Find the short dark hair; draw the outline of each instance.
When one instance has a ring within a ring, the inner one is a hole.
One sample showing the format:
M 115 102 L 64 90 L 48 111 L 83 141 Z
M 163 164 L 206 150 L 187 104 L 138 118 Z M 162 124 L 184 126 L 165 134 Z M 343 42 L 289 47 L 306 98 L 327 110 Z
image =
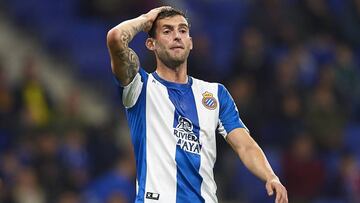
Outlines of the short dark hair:
M 156 23 L 157 21 L 168 17 L 172 17 L 178 15 L 183 16 L 188 22 L 188 19 L 186 15 L 183 11 L 173 8 L 169 8 L 171 9 L 166 9 L 160 12 L 154 21 L 152 26 L 150 30 L 148 32 L 149 37 L 150 37 L 154 38 L 156 34 Z

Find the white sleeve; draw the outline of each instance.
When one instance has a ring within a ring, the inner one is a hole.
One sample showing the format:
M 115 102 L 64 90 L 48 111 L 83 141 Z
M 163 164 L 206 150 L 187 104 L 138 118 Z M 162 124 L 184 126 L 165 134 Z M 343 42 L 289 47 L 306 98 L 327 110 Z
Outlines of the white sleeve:
M 140 73 L 137 73 L 136 75 L 131 82 L 127 85 L 123 87 L 122 100 L 123 104 L 126 108 L 130 108 L 135 105 L 136 102 L 139 97 L 140 94 L 143 86 L 143 82 L 142 82 Z

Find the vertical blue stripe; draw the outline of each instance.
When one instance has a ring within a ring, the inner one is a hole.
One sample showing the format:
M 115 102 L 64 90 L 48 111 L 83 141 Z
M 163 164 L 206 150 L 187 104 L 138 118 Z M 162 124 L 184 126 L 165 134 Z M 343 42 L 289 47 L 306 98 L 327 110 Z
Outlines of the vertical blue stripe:
M 178 144 L 176 147 L 176 155 L 175 159 L 177 164 L 177 190 L 176 203 L 201 203 L 206 202 L 201 195 L 201 184 L 203 180 L 199 172 L 201 159 L 199 154 L 190 152 L 185 150 L 181 148 Z M 193 134 L 199 139 L 199 133 L 200 129 L 194 95 L 191 88 L 191 84 L 180 85 L 178 83 L 176 86 L 168 87 L 168 91 L 169 97 L 171 101 L 175 107 L 174 128 L 178 127 L 179 121 L 179 116 L 183 117 L 191 121 L 193 127 L 192 130 Z
M 136 160 L 137 175 L 138 185 L 138 192 L 136 198 L 135 203 L 143 203 L 144 201 L 145 190 L 146 180 L 146 166 L 147 168 L 146 161 L 146 90 L 148 75 L 143 69 L 139 70 L 143 84 L 142 90 L 136 103 L 133 107 L 127 109 L 126 113 L 130 129 L 131 139 L 134 147 L 134 151 Z

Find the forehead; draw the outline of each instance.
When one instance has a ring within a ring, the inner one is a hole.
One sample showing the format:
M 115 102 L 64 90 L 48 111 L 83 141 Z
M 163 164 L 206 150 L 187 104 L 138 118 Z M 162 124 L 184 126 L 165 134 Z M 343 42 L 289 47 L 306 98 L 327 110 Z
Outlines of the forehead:
M 186 18 L 182 17 L 184 16 L 179 15 L 175 15 L 175 16 L 168 17 L 161 19 L 157 21 L 157 27 L 160 28 L 165 25 L 167 25 L 174 26 L 174 27 L 178 26 L 182 24 L 184 24 L 188 26 L 188 22 L 187 22 Z

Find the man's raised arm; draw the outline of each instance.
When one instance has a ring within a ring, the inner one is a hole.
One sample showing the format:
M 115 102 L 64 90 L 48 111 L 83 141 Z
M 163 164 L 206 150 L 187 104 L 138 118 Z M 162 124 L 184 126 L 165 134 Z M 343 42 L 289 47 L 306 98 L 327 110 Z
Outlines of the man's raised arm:
M 125 86 L 130 83 L 137 73 L 139 69 L 139 59 L 137 55 L 128 45 L 135 35 L 141 31 L 147 31 L 151 28 L 154 21 L 159 13 L 164 9 L 168 9 L 168 6 L 164 6 L 153 9 L 147 13 L 140 16 L 136 18 L 125 21 L 116 26 L 109 31 L 107 35 L 107 44 L 110 55 L 112 71 L 115 75 L 120 81 L 121 85 Z

